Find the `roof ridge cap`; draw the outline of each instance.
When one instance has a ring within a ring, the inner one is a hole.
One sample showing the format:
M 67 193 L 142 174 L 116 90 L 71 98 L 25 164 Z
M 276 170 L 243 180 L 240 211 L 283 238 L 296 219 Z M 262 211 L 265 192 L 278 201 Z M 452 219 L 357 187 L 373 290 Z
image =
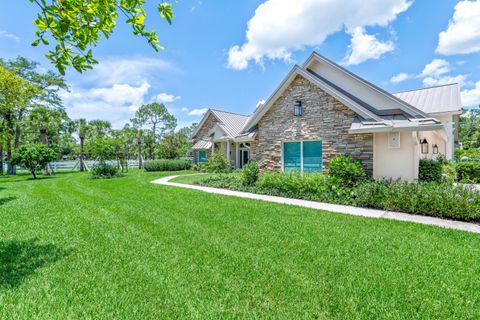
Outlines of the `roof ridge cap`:
M 392 92 L 392 94 L 404 93 L 405 92 L 417 91 L 431 89 L 448 86 L 459 85 L 459 83 L 457 82 L 453 82 L 455 83 L 444 84 L 432 86 L 419 88 L 415 89 L 410 89 L 398 91 L 396 92 Z

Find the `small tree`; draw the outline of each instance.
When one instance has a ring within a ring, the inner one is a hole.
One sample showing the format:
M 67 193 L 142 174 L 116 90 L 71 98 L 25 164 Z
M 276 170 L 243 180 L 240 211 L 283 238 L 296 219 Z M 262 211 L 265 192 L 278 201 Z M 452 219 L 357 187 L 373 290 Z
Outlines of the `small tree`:
M 159 143 L 157 147 L 159 159 L 176 159 L 181 157 L 185 155 L 188 151 L 189 146 L 188 141 L 188 137 L 178 132 L 177 133 L 169 134 L 165 135 Z
M 204 166 L 206 171 L 210 173 L 227 173 L 232 171 L 230 170 L 232 170 L 230 161 L 226 158 L 224 154 L 218 153 L 214 153 L 213 155 L 208 158 Z
M 331 159 L 330 164 L 328 170 L 328 175 L 337 179 L 340 183 L 346 187 L 352 187 L 356 185 L 365 180 L 366 175 L 359 161 L 355 161 L 349 156 L 340 155 Z
M 100 164 L 104 164 L 108 160 L 113 160 L 117 159 L 117 151 L 119 148 L 118 144 L 119 144 L 118 140 L 110 137 L 100 137 L 102 138 L 97 138 L 91 141 L 88 146 L 87 150 L 89 154 L 93 159 L 98 160 Z
M 28 169 L 32 174 L 34 179 L 37 179 L 36 170 L 40 170 L 56 159 L 57 155 L 55 151 L 45 145 L 41 144 L 36 144 L 30 145 L 23 146 L 18 149 L 14 155 L 12 159 L 12 163 L 16 165 L 20 165 Z

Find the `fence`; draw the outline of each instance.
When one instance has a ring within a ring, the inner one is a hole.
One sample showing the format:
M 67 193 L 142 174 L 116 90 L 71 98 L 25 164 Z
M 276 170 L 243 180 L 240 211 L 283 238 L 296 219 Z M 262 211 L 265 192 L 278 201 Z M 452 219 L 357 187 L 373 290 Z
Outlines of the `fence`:
M 60 171 L 80 171 L 80 161 L 56 161 L 49 164 L 50 169 L 55 172 Z M 138 160 L 127 160 L 128 168 L 138 168 L 139 163 Z M 90 160 L 84 162 L 87 168 L 89 168 L 98 162 Z M 17 166 L 17 172 L 25 172 L 28 171 L 24 168 Z M 117 161 L 106 161 L 113 165 L 117 165 Z M 8 165 L 4 164 L 3 172 L 7 170 L 7 166 Z

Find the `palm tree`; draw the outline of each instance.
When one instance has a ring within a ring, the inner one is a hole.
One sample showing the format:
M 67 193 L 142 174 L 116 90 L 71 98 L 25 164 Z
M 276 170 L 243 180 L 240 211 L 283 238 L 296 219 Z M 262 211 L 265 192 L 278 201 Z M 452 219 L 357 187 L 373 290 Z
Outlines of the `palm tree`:
M 80 143 L 80 155 L 79 153 L 80 170 L 81 172 L 85 171 L 84 156 L 84 141 L 88 131 L 88 124 L 86 120 L 82 118 L 82 119 L 75 120 L 75 124 L 77 128 L 77 131 Z

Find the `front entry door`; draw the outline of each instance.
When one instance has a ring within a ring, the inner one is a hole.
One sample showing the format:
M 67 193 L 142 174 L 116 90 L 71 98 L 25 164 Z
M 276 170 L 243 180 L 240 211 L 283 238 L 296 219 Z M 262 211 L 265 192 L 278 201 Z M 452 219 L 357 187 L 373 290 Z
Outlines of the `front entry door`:
M 240 152 L 240 168 L 243 168 L 244 165 L 249 163 L 250 157 L 249 158 L 249 153 L 250 153 L 248 149 L 241 149 Z

